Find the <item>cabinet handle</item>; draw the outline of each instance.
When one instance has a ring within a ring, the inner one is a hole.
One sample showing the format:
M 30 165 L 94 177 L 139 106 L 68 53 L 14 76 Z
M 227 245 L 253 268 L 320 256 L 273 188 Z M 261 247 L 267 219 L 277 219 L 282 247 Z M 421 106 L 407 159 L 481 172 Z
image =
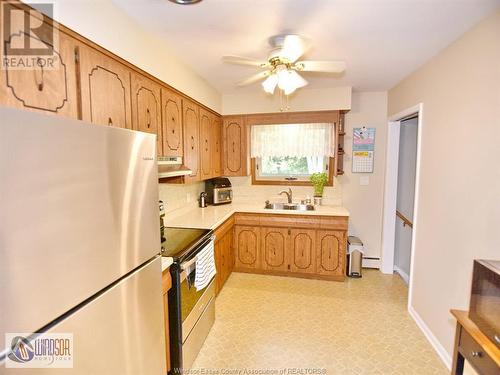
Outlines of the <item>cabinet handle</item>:
M 172 129 L 172 134 L 175 134 L 175 129 Z
M 232 152 L 235 153 L 235 143 L 233 140 L 232 145 Z
M 209 140 L 205 139 L 205 151 L 208 152 L 208 141 Z
M 471 353 L 472 357 L 474 357 L 481 358 L 482 356 L 482 352 L 480 351 L 472 351 Z
M 191 141 L 192 145 L 191 143 L 191 149 L 194 150 L 194 138 L 195 137 L 191 136 Z
M 37 75 L 37 70 L 34 70 L 35 78 L 35 82 L 37 86 L 39 91 L 43 91 L 44 87 L 44 72 L 42 63 L 40 58 L 37 59 L 37 64 L 40 68 L 40 80 L 38 80 Z
M 109 126 L 113 126 L 112 118 L 110 116 L 108 119 L 108 124 Z
M 149 108 L 148 108 L 146 112 L 147 114 L 147 128 L 149 129 L 151 125 L 151 114 Z

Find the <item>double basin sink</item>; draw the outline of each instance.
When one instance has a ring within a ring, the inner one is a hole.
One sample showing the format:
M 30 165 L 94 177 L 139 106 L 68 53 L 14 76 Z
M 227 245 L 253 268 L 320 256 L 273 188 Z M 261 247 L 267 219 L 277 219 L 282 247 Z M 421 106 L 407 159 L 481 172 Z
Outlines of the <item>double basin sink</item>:
M 311 204 L 288 203 L 271 203 L 267 201 L 266 200 L 264 209 L 277 210 L 285 210 L 306 211 L 313 211 L 315 210 L 315 206 Z

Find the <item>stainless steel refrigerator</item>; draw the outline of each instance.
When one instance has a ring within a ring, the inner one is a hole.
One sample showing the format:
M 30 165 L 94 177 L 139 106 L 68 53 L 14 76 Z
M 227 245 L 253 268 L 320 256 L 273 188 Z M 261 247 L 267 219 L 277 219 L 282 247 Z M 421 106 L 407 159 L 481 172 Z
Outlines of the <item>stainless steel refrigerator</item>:
M 59 117 L 0 107 L 0 354 L 0 374 L 164 374 L 166 370 L 161 270 L 156 153 L 155 135 L 85 123 Z M 4 362 L 10 343 L 4 343 L 4 334 L 14 332 L 73 333 L 73 369 L 9 369 Z

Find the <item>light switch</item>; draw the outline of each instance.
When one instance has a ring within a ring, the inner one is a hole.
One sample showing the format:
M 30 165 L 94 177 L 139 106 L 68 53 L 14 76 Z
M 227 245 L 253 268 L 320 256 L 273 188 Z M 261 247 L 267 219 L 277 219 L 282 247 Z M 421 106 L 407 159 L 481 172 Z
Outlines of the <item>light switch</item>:
M 360 176 L 359 181 L 360 185 L 363 186 L 369 185 L 369 176 Z

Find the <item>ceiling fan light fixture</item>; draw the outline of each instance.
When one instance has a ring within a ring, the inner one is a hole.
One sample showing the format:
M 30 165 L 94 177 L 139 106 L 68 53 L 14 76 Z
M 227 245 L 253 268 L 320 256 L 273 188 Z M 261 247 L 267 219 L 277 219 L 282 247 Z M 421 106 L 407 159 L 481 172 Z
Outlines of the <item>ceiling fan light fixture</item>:
M 285 92 L 286 96 L 292 93 L 297 89 L 307 85 L 307 81 L 302 78 L 296 71 L 289 69 L 285 69 L 287 70 L 282 70 L 278 72 L 278 76 L 279 80 L 278 83 L 278 87 Z
M 199 2 L 203 0 L 168 0 L 170 1 L 177 4 L 186 5 L 194 4 Z
M 269 75 L 266 80 L 262 82 L 262 85 L 265 92 L 270 94 L 274 94 L 275 89 L 278 83 L 278 75 L 273 73 L 274 74 Z

